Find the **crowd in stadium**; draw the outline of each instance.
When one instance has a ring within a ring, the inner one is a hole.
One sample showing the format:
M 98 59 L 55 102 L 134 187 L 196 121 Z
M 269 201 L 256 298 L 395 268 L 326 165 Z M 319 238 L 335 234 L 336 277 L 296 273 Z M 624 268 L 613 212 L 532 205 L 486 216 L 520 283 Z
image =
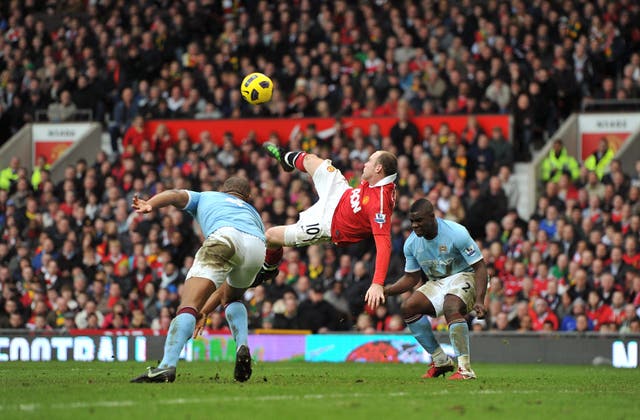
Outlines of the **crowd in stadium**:
M 590 99 L 627 99 L 640 97 L 640 47 L 640 7 L 633 1 L 390 2 L 233 1 L 7 1 L 0 10 L 0 124 L 2 141 L 43 113 L 49 121 L 68 121 L 85 109 L 110 132 L 113 151 L 98 153 L 92 166 L 81 160 L 66 169 L 63 181 L 53 183 L 45 159 L 29 174 L 16 157 L 0 174 L 0 328 L 61 329 L 167 328 L 175 313 L 184 279 L 201 239 L 188 215 L 172 207 L 141 217 L 130 210 L 134 194 L 146 197 L 172 187 L 214 191 L 231 174 L 244 174 L 253 182 L 253 200 L 267 227 L 291 222 L 315 200 L 306 175 L 284 173 L 258 146 L 267 139 L 213 139 L 205 132 L 199 139 L 143 131 L 145 119 L 332 116 L 391 116 L 400 118 L 390 133 L 354 130 L 349 136 L 337 126 L 332 139 L 321 139 L 311 126 L 290 141 L 290 147 L 312 151 L 328 158 L 355 184 L 369 154 L 381 147 L 399 156 L 398 197 L 392 228 L 393 258 L 387 281 L 395 281 L 403 272 L 402 244 L 410 231 L 407 215 L 412 200 L 425 196 L 437 207 L 439 216 L 463 223 L 480 243 L 491 273 L 487 320 L 469 319 L 475 330 L 640 332 L 640 162 L 633 173 L 625 173 L 604 149 L 585 162 L 573 161 L 559 145 L 545 160 L 540 178 L 545 189 L 530 220 L 523 221 L 515 210 L 519 194 L 510 177 L 513 161 L 525 161 L 554 133 L 560 122 Z M 246 296 L 251 328 L 378 331 L 404 331 L 397 298 L 372 313 L 363 303 L 375 257 L 370 243 L 352 247 L 315 246 L 287 250 L 276 281 L 250 290 Z M 469 126 L 460 133 L 448 133 L 445 126 L 419 132 L 411 122 L 413 116 L 502 113 L 513 114 L 513 145 L 497 130 L 486 133 L 469 117 Z M 243 103 L 237 86 L 244 75 L 260 69 L 278 83 L 273 101 L 257 108 Z M 228 331 L 221 312 L 210 315 L 209 330 Z M 433 328 L 447 329 L 437 318 Z

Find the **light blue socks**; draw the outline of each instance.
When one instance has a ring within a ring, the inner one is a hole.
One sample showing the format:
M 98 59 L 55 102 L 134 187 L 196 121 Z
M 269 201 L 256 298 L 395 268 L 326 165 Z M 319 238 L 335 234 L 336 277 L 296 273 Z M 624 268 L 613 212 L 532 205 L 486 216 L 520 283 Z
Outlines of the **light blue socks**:
M 190 313 L 181 313 L 174 318 L 170 325 L 164 349 L 164 355 L 159 367 L 175 367 L 179 358 L 181 352 L 184 346 L 190 338 L 191 338 L 195 328 L 196 318 Z
M 407 324 L 410 331 L 422 347 L 431 355 L 438 350 L 440 346 L 433 333 L 431 324 L 429 318 L 426 316 L 422 316 L 416 321 Z
M 469 343 L 469 330 L 467 322 L 457 322 L 450 324 L 449 328 L 450 340 L 454 350 L 455 354 L 458 359 L 458 365 L 467 370 L 470 370 Z
M 236 351 L 240 346 L 244 345 L 248 347 L 248 316 L 246 308 L 243 303 L 236 301 L 227 305 L 225 312 L 226 318 L 236 343 Z

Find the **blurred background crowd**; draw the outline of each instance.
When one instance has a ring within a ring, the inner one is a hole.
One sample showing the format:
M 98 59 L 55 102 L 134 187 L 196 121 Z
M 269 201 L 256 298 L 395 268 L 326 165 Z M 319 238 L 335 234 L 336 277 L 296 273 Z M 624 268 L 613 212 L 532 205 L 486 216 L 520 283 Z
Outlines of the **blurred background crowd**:
M 285 173 L 259 149 L 259 138 L 234 139 L 231 132 L 216 140 L 205 131 L 195 140 L 182 131 L 174 137 L 161 125 L 153 134 L 143 130 L 146 119 L 291 118 L 315 116 L 337 118 L 331 136 L 321 138 L 312 123 L 292 139 L 269 138 L 329 158 L 357 186 L 363 163 L 373 151 L 383 148 L 399 155 L 398 200 L 392 223 L 393 258 L 387 281 L 395 281 L 403 272 L 402 244 L 410 231 L 406 212 L 415 198 L 426 197 L 437 207 L 439 216 L 463 223 L 480 243 L 491 273 L 487 320 L 469 319 L 475 330 L 640 332 L 640 160 L 634 173 L 624 173 L 605 143 L 584 162 L 573 160 L 559 142 L 544 161 L 539 180 L 544 189 L 533 215 L 525 221 L 516 212 L 519 193 L 511 177 L 514 161 L 528 161 L 570 113 L 596 99 L 638 99 L 640 90 L 640 9 L 634 1 L 375 1 L 221 1 L 26 0 L 2 2 L 0 18 L 0 140 L 6 140 L 27 122 L 89 119 L 102 122 L 111 139 L 111 150 L 97 152 L 95 165 L 81 160 L 66 169 L 63 181 L 52 181 L 45 158 L 28 174 L 16 157 L 0 174 L 0 328 L 65 329 L 167 328 L 178 304 L 184 278 L 202 238 L 189 216 L 173 207 L 142 216 L 131 213 L 130 202 L 135 193 L 145 198 L 168 188 L 215 189 L 231 174 L 244 174 L 252 181 L 254 203 L 267 226 L 292 222 L 315 200 L 312 186 L 305 174 Z M 245 297 L 252 328 L 306 329 L 314 332 L 355 330 L 364 332 L 405 330 L 398 311 L 403 295 L 374 312 L 363 305 L 375 257 L 371 242 L 351 247 L 316 246 L 287 250 L 275 283 L 249 290 Z M 240 99 L 239 81 L 251 71 L 263 71 L 278 84 L 272 102 L 263 106 L 249 106 Z M 466 129 L 456 134 L 444 124 L 418 131 L 412 116 L 470 114 Z M 513 115 L 512 143 L 499 130 L 483 131 L 472 116 L 483 112 Z M 341 116 L 398 117 L 390 132 L 381 132 L 375 123 L 366 130 L 344 131 Z M 222 313 L 214 312 L 209 321 L 210 331 L 228 331 Z M 442 320 L 433 319 L 434 329 L 447 329 Z

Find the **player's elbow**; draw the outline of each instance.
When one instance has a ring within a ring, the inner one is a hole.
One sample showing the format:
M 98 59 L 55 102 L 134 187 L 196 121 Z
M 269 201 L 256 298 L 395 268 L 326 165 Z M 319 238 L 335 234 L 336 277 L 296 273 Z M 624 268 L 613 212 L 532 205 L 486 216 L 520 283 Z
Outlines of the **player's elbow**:
M 189 195 L 185 190 L 181 190 L 175 189 L 171 191 L 172 196 L 171 200 L 173 205 L 178 208 L 181 209 L 185 208 L 189 202 Z

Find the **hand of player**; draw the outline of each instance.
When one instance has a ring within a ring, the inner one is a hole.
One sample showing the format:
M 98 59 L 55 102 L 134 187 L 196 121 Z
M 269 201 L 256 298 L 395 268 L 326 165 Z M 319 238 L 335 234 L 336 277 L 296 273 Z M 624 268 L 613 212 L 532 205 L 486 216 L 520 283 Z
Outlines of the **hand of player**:
M 144 214 L 147 213 L 151 212 L 153 209 L 151 205 L 145 200 L 140 199 L 137 195 L 134 195 L 132 202 L 132 208 L 138 213 Z
M 370 287 L 366 293 L 365 297 L 365 301 L 369 307 L 375 310 L 379 304 L 385 304 L 384 287 L 381 285 L 373 283 Z
M 205 325 L 207 317 L 204 313 L 200 312 L 196 321 L 196 323 L 193 334 L 193 338 L 195 339 L 199 335 L 201 335 Z
M 485 316 L 485 308 L 483 303 L 477 302 L 476 302 L 473 307 L 474 312 L 475 311 L 477 319 L 483 319 Z

